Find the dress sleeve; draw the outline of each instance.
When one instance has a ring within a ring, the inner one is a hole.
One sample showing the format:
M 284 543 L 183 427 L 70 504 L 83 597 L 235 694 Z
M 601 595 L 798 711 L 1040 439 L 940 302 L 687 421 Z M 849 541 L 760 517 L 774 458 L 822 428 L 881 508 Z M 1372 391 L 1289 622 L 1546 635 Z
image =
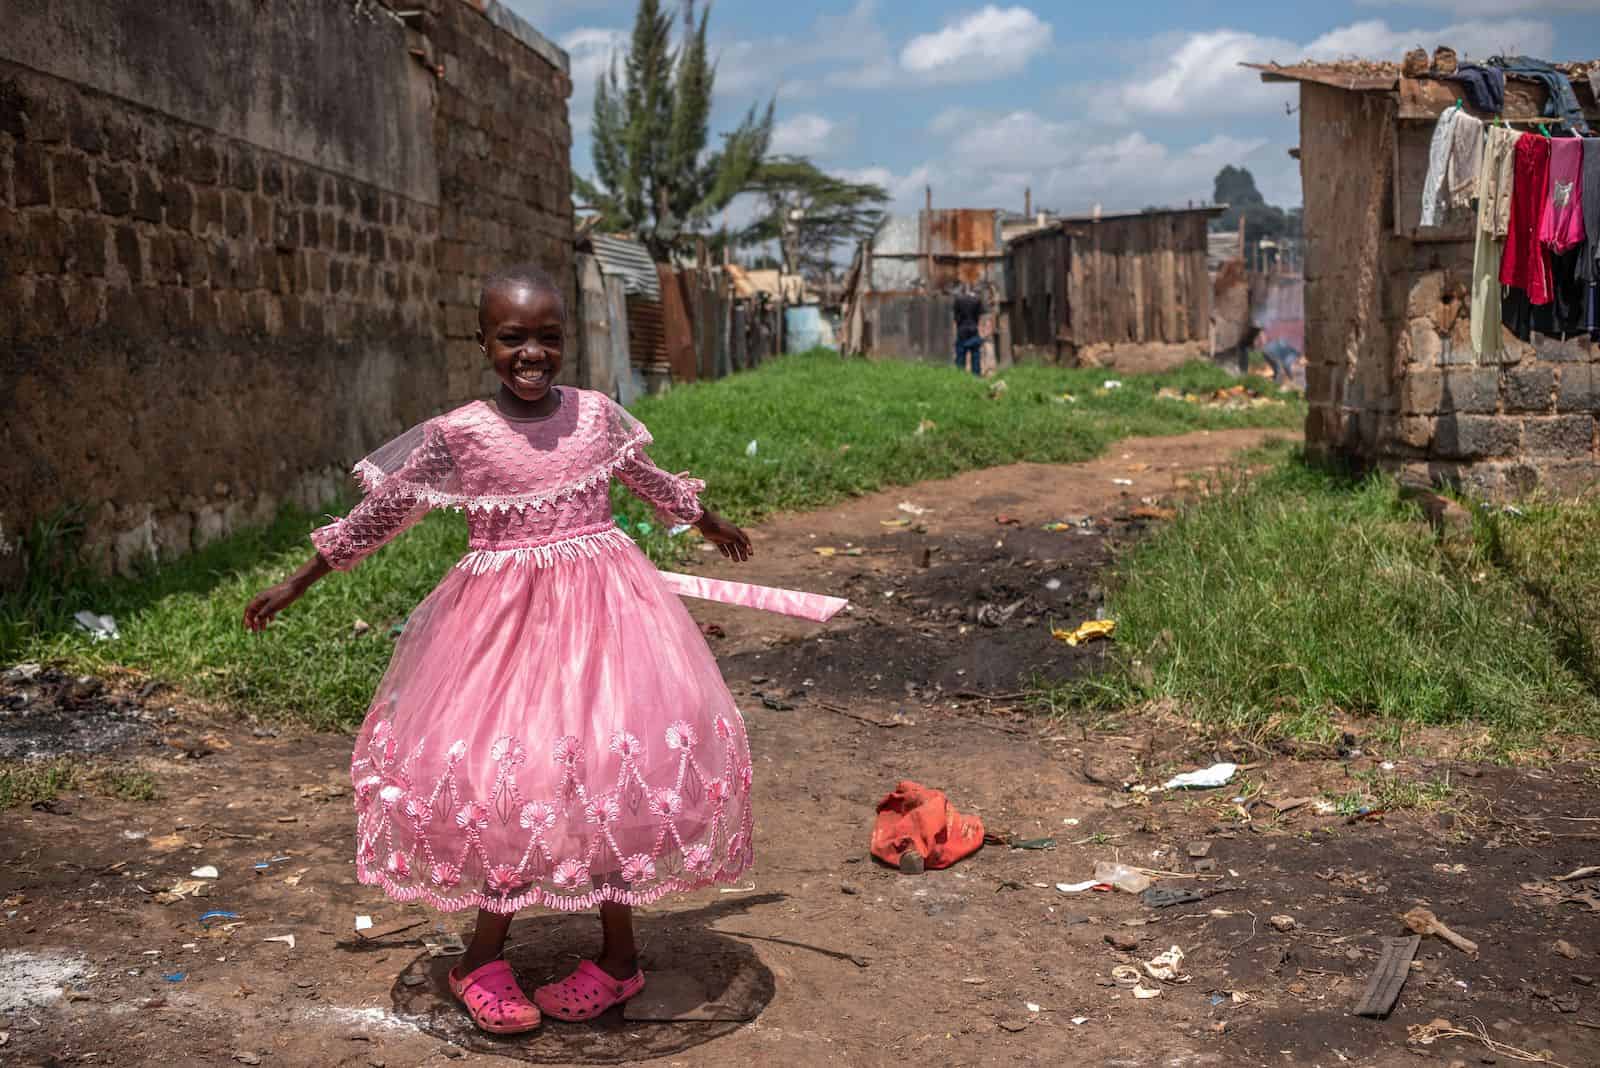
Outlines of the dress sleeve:
M 364 459 L 354 470 L 367 495 L 345 517 L 312 532 L 311 539 L 319 554 L 336 570 L 347 571 L 420 520 L 431 508 L 458 488 L 458 476 L 440 427 L 430 423 L 414 428 Z
M 652 441 L 646 429 L 619 405 L 608 400 L 608 446 L 614 450 L 610 467 L 614 474 L 632 494 L 653 507 L 661 521 L 668 524 L 697 522 L 705 512 L 699 497 L 706 487 L 703 481 L 689 477 L 687 473 L 669 474 L 656 466 L 644 450 Z

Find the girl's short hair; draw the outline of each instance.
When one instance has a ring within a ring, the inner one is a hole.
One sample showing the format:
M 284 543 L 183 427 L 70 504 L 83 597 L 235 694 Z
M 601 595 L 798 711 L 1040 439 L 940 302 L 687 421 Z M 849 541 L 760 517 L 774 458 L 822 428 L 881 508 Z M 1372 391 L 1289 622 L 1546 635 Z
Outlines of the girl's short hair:
M 546 292 L 554 297 L 564 319 L 566 312 L 564 293 L 551 274 L 538 264 L 527 262 L 504 267 L 492 273 L 484 279 L 480 293 L 480 310 L 488 293 L 516 286 L 526 287 L 537 292 Z

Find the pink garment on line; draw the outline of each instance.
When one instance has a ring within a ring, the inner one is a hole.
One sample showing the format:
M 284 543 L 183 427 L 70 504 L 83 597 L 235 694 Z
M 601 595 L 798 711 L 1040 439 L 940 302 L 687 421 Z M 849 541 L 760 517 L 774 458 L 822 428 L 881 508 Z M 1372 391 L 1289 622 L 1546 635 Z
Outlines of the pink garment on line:
M 609 484 L 614 475 L 672 523 L 698 519 L 700 482 L 659 471 L 641 450 L 651 440 L 644 428 L 602 394 L 560 387 L 558 412 L 544 420 L 513 421 L 479 401 L 416 427 L 357 466 L 368 495 L 347 517 L 312 534 L 318 549 L 335 567 L 347 570 L 438 505 L 467 512 L 471 550 L 410 616 L 357 739 L 351 770 L 358 819 L 356 876 L 401 901 L 424 900 L 441 909 L 586 908 L 607 900 L 634 905 L 737 877 L 752 862 L 751 764 L 744 726 L 705 640 L 662 576 L 610 519 Z
M 1557 255 L 1585 242 L 1585 227 L 1582 206 L 1582 184 L 1581 177 L 1584 148 L 1583 138 L 1550 138 L 1549 205 L 1544 215 L 1540 236 L 1542 243 Z

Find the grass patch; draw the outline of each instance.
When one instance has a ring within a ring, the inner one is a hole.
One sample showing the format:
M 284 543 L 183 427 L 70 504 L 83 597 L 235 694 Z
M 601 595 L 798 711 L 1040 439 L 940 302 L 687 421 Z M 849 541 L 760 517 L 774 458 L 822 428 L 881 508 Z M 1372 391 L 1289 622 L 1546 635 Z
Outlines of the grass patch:
M 34 761 L 0 764 L 0 810 L 19 805 L 30 805 L 38 801 L 49 800 L 74 787 L 79 779 L 79 767 L 71 761 L 60 759 L 49 761 Z
M 1227 478 L 1119 561 L 1107 595 L 1110 614 L 1118 620 L 1118 642 L 1104 674 L 1067 686 L 1053 701 L 1094 707 L 1126 707 L 1154 699 L 1173 699 L 1187 715 L 1233 731 L 1261 736 L 1284 734 L 1330 742 L 1352 720 L 1366 720 L 1363 730 L 1399 741 L 1407 724 L 1480 723 L 1496 747 L 1519 747 L 1554 730 L 1600 735 L 1600 691 L 1592 674 L 1593 615 L 1582 610 L 1600 590 L 1600 572 L 1582 563 L 1600 564 L 1600 511 L 1594 505 L 1534 508 L 1520 517 L 1484 516 L 1466 543 L 1441 543 L 1387 477 L 1356 478 L 1312 466 L 1280 450 L 1279 463 L 1259 479 Z
M 1092 458 L 1117 437 L 1251 426 L 1294 426 L 1304 417 L 1300 401 L 1246 411 L 1224 411 L 1156 397 L 1159 387 L 1203 392 L 1234 381 L 1210 365 L 1194 365 L 1160 376 L 1124 376 L 1120 389 L 1104 390 L 1107 372 L 1021 367 L 1005 372 L 1006 391 L 991 398 L 991 383 L 945 367 L 898 361 L 871 363 L 815 354 L 777 360 L 751 372 L 641 400 L 635 411 L 657 438 L 652 457 L 667 470 L 690 470 L 710 483 L 709 501 L 736 521 L 748 523 L 776 510 L 815 507 L 883 487 L 1014 461 L 1070 462 Z M 70 572 L 75 525 L 59 522 L 34 537 L 35 576 L 65 576 L 0 601 L 0 662 L 24 659 L 64 661 L 87 673 L 119 665 L 151 674 L 198 694 L 331 729 L 357 724 L 390 655 L 393 629 L 466 549 L 466 523 L 454 513 L 436 513 L 347 575 L 331 576 L 262 635 L 245 634 L 239 622 L 251 594 L 292 571 L 310 551 L 306 535 L 322 518 L 290 510 L 268 527 L 246 531 L 135 580 L 98 581 Z M 668 563 L 685 549 L 619 486 L 614 507 L 653 559 Z M 120 641 L 93 644 L 70 624 L 80 608 L 114 615 L 123 634 Z M 353 635 L 357 619 L 371 624 L 370 633 Z M 756 456 L 745 455 L 751 439 L 758 441 Z
M 31 760 L 0 763 L 0 810 L 53 799 L 64 793 L 76 790 L 131 801 L 153 801 L 161 796 L 156 778 L 151 773 L 127 766 L 100 764 L 65 757 L 48 760 Z
M 1450 801 L 1456 792 L 1447 777 L 1422 780 L 1405 780 L 1396 775 L 1375 769 L 1350 773 L 1353 788 L 1343 792 L 1326 794 L 1327 799 L 1333 803 L 1337 814 L 1347 817 L 1367 813 L 1435 809 Z

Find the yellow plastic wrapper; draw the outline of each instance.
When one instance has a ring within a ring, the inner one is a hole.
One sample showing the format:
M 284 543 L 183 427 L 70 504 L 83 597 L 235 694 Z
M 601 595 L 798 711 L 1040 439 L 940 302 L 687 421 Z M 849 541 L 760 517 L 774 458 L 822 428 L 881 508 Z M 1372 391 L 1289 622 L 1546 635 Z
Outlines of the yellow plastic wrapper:
M 1104 619 L 1085 621 L 1072 631 L 1056 628 L 1052 629 L 1053 637 L 1075 647 L 1085 642 L 1101 638 L 1109 639 L 1113 636 L 1116 626 L 1116 620 Z

